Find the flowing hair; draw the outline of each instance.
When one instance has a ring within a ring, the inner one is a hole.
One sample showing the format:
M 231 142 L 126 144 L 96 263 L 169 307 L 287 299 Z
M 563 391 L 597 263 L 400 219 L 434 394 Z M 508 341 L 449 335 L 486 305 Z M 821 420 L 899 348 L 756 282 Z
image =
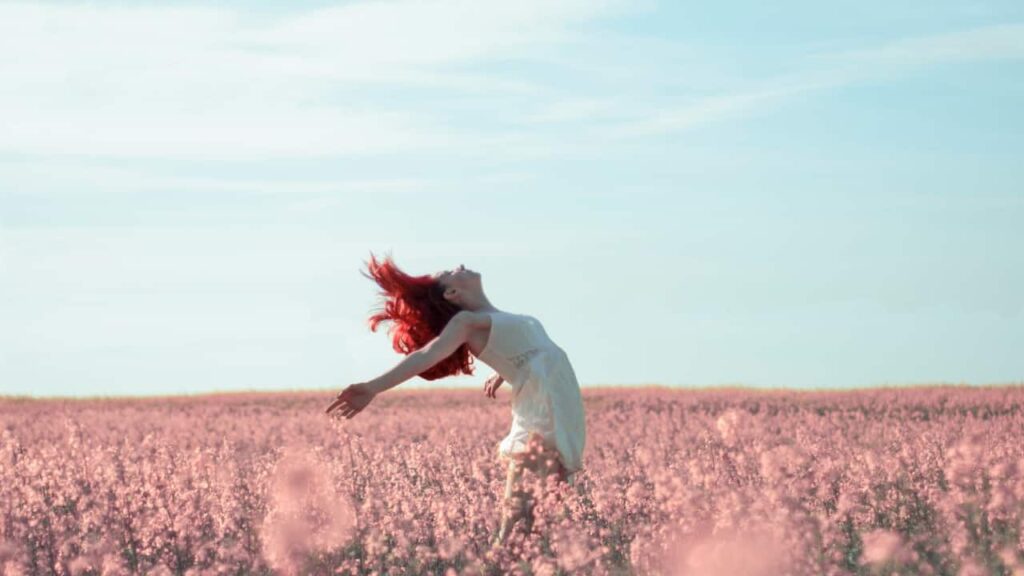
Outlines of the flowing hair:
M 372 314 L 368 320 L 369 329 L 375 333 L 379 324 L 386 321 L 392 322 L 388 329 L 394 351 L 407 355 L 421 348 L 438 336 L 454 315 L 462 309 L 443 298 L 444 286 L 430 275 L 412 276 L 402 271 L 394 262 L 390 253 L 379 261 L 371 251 L 369 262 L 365 262 L 369 273 L 359 271 L 363 275 L 376 282 L 381 289 L 378 293 L 384 302 L 379 312 Z M 468 345 L 464 343 L 454 353 L 418 375 L 425 380 L 434 380 L 459 374 L 473 375 L 473 361 Z

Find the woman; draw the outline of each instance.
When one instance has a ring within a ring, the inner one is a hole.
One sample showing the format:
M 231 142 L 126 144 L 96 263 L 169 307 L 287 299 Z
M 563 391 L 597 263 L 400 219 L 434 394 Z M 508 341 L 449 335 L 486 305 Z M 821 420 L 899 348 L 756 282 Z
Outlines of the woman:
M 508 382 L 513 388 L 511 432 L 497 445 L 497 457 L 507 468 L 502 519 L 495 545 L 504 543 L 514 523 L 523 517 L 528 531 L 532 528 L 533 503 L 528 492 L 518 485 L 526 468 L 543 478 L 553 474 L 559 481 L 573 483 L 577 471 L 581 469 L 585 435 L 583 404 L 578 382 L 566 353 L 550 339 L 539 321 L 532 316 L 502 311 L 493 306 L 483 291 L 480 274 L 463 266 L 430 275 L 410 276 L 396 266 L 390 256 L 379 262 L 371 253 L 367 276 L 381 286 L 385 300 L 384 310 L 369 317 L 371 332 L 384 320 L 394 323 L 390 331 L 394 350 L 407 355 L 398 365 L 374 380 L 348 385 L 327 408 L 327 413 L 337 410 L 348 420 L 363 410 L 377 395 L 417 375 L 429 381 L 457 374 L 473 374 L 471 354 L 497 372 L 484 385 L 485 394 L 492 399 L 501 383 Z

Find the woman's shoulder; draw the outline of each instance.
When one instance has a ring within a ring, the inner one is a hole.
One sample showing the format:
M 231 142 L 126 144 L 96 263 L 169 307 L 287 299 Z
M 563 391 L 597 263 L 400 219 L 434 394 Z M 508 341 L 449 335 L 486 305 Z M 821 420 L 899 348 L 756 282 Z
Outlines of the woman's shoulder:
M 492 321 L 492 313 L 467 310 L 460 310 L 452 317 L 452 321 L 460 322 L 474 328 L 485 328 L 490 326 Z

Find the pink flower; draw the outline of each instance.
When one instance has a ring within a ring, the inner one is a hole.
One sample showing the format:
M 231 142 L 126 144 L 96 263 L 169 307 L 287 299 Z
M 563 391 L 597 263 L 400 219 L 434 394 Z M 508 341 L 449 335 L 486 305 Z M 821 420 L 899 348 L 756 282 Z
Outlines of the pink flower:
M 901 536 L 897 533 L 890 530 L 876 529 L 862 536 L 864 548 L 863 557 L 866 562 L 872 564 L 882 564 L 888 562 L 908 562 L 911 558 L 911 551 L 907 549 Z

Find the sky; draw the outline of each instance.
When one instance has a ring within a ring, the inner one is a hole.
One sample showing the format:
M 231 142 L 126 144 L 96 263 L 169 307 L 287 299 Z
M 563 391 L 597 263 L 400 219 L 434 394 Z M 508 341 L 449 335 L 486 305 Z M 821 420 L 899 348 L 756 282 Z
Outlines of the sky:
M 365 320 L 381 305 L 376 285 L 358 273 L 372 254 L 390 253 L 407 272 L 424 275 L 462 264 L 481 273 L 485 292 L 496 308 L 535 316 L 569 356 L 583 388 L 608 385 L 725 386 L 809 389 L 940 383 L 983 385 L 1024 382 L 1024 4 L 1017 2 L 671 2 L 599 0 L 435 1 L 386 0 L 343 2 L 0 2 L 0 394 L 51 396 L 157 395 L 250 390 L 334 390 L 381 375 L 399 361 L 384 326 L 370 333 Z M 477 360 L 475 374 L 430 382 L 415 377 L 398 388 L 479 387 L 493 371 Z

